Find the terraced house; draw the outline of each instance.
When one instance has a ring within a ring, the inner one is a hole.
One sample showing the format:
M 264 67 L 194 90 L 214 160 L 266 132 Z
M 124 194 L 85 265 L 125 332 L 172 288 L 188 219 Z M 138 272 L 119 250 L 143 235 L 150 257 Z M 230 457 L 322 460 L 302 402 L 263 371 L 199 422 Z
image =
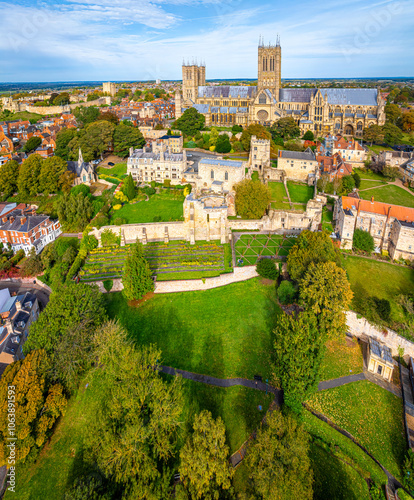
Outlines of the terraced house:
M 359 199 L 347 196 L 343 196 L 336 201 L 334 213 L 334 218 L 336 229 L 342 248 L 351 249 L 355 229 L 360 229 L 369 232 L 373 238 L 378 251 L 387 251 L 392 259 L 397 259 L 401 258 L 414 260 L 414 209 L 400 206 L 377 202 L 372 197 L 371 201 Z
M 14 252 L 16 252 L 22 249 L 27 256 L 33 247 L 37 254 L 49 243 L 54 241 L 61 233 L 60 221 L 51 221 L 48 215 L 36 215 L 35 209 L 28 207 L 14 210 L 2 216 L 0 228 L 0 241 L 6 245 L 10 244 Z
M 282 88 L 281 79 L 281 48 L 279 39 L 275 45 L 266 45 L 260 39 L 258 50 L 258 86 L 206 86 L 206 64 L 182 63 L 182 93 L 177 92 L 175 98 L 176 118 L 180 117 L 184 110 L 193 107 L 205 116 L 207 126 L 231 126 L 235 124 L 244 125 L 255 123 L 270 125 L 283 117 L 290 116 L 298 123 L 302 134 L 309 130 L 318 135 L 341 134 L 348 136 L 362 136 L 363 129 L 373 124 L 383 125 L 385 121 L 384 102 L 378 89 L 326 88 Z

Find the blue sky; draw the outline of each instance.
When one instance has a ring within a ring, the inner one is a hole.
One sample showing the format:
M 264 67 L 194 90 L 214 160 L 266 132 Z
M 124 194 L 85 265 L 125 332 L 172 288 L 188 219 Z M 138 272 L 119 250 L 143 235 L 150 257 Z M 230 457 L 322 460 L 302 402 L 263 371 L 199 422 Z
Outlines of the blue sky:
M 282 78 L 412 76 L 414 72 L 414 4 L 411 0 L 393 1 L 380 1 L 360 0 L 312 2 L 298 0 L 265 2 L 239 0 L 48 0 L 41 2 L 26 0 L 0 3 L 0 81 L 50 81 L 180 79 L 182 60 L 195 58 L 205 60 L 207 78 L 255 78 L 257 74 L 257 48 L 259 35 L 263 35 L 266 41 L 273 41 L 280 33 L 282 49 Z

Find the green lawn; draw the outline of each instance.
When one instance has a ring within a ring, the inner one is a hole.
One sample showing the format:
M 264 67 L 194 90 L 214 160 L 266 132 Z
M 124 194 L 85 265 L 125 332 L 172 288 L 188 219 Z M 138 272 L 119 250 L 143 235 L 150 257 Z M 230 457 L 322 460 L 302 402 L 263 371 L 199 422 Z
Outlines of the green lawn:
M 378 145 L 371 145 L 373 146 L 368 146 L 368 149 L 375 153 L 376 154 L 378 154 L 383 151 L 392 151 L 392 148 L 380 146 Z
M 62 498 L 67 483 L 71 484 L 76 477 L 82 473 L 82 460 L 90 439 L 90 426 L 96 415 L 98 404 L 102 402 L 102 388 L 98 370 L 90 373 L 83 382 L 77 395 L 70 400 L 66 413 L 60 420 L 50 441 L 44 448 L 36 463 L 17 466 L 17 490 L 15 494 L 10 493 L 5 495 L 6 499 L 18 498 L 20 500 L 53 500 Z M 271 402 L 271 396 L 259 391 L 242 387 L 219 388 L 183 379 L 184 402 L 178 441 L 180 447 L 192 429 L 192 424 L 195 414 L 205 409 L 210 410 L 216 419 L 219 415 L 225 423 L 227 441 L 233 454 L 258 426 Z M 262 412 L 257 408 L 262 405 Z M 87 382 L 88 388 L 84 389 Z
M 243 377 L 252 379 L 255 374 L 259 374 L 266 378 L 270 377 L 270 357 L 272 332 L 280 310 L 276 302 L 274 285 L 263 285 L 258 278 L 244 282 L 236 283 L 212 290 L 167 294 L 157 294 L 137 308 L 129 307 L 121 293 L 113 293 L 105 295 L 108 313 L 111 318 L 117 318 L 127 329 L 134 340 L 140 344 L 156 343 L 163 352 L 163 364 L 194 372 L 221 377 Z
M 359 190 L 361 190 L 378 187 L 378 186 L 382 186 L 388 184 L 384 181 L 374 180 L 368 180 L 363 179 L 361 182 Z
M 98 173 L 122 179 L 126 174 L 127 172 L 127 164 L 126 162 L 122 162 L 117 164 L 111 168 L 98 167 Z
M 333 212 L 332 210 L 328 210 L 327 206 L 323 206 L 322 217 L 322 227 L 324 230 L 328 230 L 329 232 L 333 232 L 333 223 L 332 225 L 333 219 Z
M 20 120 L 18 119 L 27 120 L 35 120 L 37 121 L 43 118 L 42 114 L 28 112 L 26 111 L 19 111 L 21 112 L 16 112 L 11 114 L 6 117 L 4 113 L 2 114 L 1 119 L 2 120 L 7 121 Z
M 363 370 L 363 360 L 361 347 L 355 339 L 352 340 L 343 335 L 342 337 L 328 341 L 326 345 L 326 353 L 322 364 L 320 380 L 324 381 L 362 372 Z
M 148 201 L 143 201 L 133 204 L 125 204 L 120 210 L 114 211 L 113 218 L 121 217 L 126 219 L 128 223 L 146 223 L 157 221 L 163 221 L 161 222 L 183 220 L 183 204 L 184 198 L 172 199 L 167 198 L 166 195 L 156 194 L 151 196 Z
M 290 209 L 290 206 L 284 184 L 281 182 L 269 182 L 268 185 L 271 191 L 272 199 L 271 208 L 278 209 Z
M 401 471 L 406 449 L 406 442 L 404 432 L 403 419 L 402 400 L 393 394 L 368 381 L 364 380 L 314 394 L 307 402 L 311 407 L 323 414 L 340 427 L 348 431 L 385 467 L 396 477 L 401 479 Z
M 306 204 L 309 200 L 313 198 L 314 188 L 305 184 L 288 181 L 287 185 L 292 203 L 299 203 Z
M 312 467 L 314 473 L 313 496 L 313 500 L 325 500 L 329 499 L 342 500 L 371 500 L 367 483 L 363 477 L 352 467 L 347 462 L 332 454 L 329 450 L 312 442 L 310 449 L 310 455 Z
M 354 299 L 351 307 L 362 315 L 365 311 L 357 308 L 363 304 L 364 298 L 371 296 L 389 300 L 391 308 L 390 322 L 404 322 L 404 312 L 402 306 L 397 303 L 398 296 L 412 294 L 414 283 L 414 271 L 412 268 L 397 266 L 389 263 L 379 262 L 361 257 L 347 256 L 344 261 L 354 295 Z
M 385 182 L 385 178 L 382 174 L 376 173 L 368 169 L 353 168 L 353 173 L 357 173 L 360 177 L 362 179 L 374 180 L 381 181 Z
M 414 208 L 414 195 L 400 187 L 395 185 L 386 185 L 388 186 L 379 187 L 365 191 L 360 191 L 360 197 L 366 200 L 370 200 L 373 195 L 375 201 L 403 206 L 408 207 Z

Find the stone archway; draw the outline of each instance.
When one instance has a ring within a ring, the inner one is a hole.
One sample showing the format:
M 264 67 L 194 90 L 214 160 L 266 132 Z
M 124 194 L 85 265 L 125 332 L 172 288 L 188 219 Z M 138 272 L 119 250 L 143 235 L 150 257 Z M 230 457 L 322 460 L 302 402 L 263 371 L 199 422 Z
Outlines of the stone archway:
M 347 135 L 354 135 L 354 128 L 351 124 L 347 124 L 346 126 L 345 124 L 344 134 Z

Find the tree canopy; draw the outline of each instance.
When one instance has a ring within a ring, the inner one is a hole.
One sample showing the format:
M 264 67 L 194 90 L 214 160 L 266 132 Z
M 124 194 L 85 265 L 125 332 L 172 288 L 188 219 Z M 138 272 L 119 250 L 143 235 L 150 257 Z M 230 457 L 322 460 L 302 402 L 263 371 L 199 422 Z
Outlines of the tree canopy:
M 30 332 L 24 347 L 25 354 L 35 349 L 44 348 L 47 352 L 51 352 L 59 338 L 71 329 L 82 324 L 84 329 L 93 329 L 102 324 L 106 317 L 102 296 L 97 286 L 79 283 L 70 282 L 57 287 L 51 295 L 48 304 L 37 320 L 30 327 Z
M 279 410 L 275 410 L 266 417 L 266 422 L 257 433 L 256 439 L 250 446 L 246 459 L 249 475 L 254 485 L 253 493 L 263 500 L 312 500 L 313 496 L 312 484 L 313 477 L 309 455 L 309 436 L 295 418 L 290 415 L 284 416 Z
M 195 416 L 193 427 L 194 432 L 187 440 L 180 452 L 180 462 L 179 471 L 184 487 L 190 494 L 192 499 L 212 499 L 219 498 L 220 491 L 229 489 L 231 485 L 231 479 L 235 473 L 229 462 L 229 448 L 226 443 L 226 429 L 221 418 L 214 419 L 209 411 L 205 410 Z
M 129 154 L 129 149 L 132 147 L 137 149 L 142 148 L 145 144 L 145 140 L 142 134 L 138 128 L 133 127 L 126 125 L 122 122 L 115 128 L 114 135 L 114 153 L 123 158 L 127 157 Z
M 29 153 L 35 150 L 41 145 L 42 141 L 42 139 L 40 137 L 36 136 L 32 136 L 31 139 L 30 137 L 24 146 L 23 149 L 24 152 Z
M 138 240 L 134 245 L 131 246 L 130 251 L 125 261 L 124 269 L 122 279 L 124 296 L 129 300 L 137 300 L 142 298 L 147 293 L 153 291 L 154 285 L 151 275 L 151 271 L 148 263 L 144 256 L 143 246 Z
M 300 131 L 299 127 L 296 122 L 292 117 L 283 117 L 277 121 L 272 124 L 270 131 L 274 140 L 278 137 L 282 137 L 285 141 L 286 140 L 300 136 Z
M 17 191 L 18 183 L 19 171 L 20 167 L 17 161 L 13 160 L 10 160 L 4 164 L 0 168 L 0 191 L 7 197 L 11 195 Z
M 266 185 L 254 180 L 245 179 L 234 186 L 236 193 L 235 201 L 237 213 L 244 218 L 251 219 L 258 219 L 262 217 L 271 200 L 271 195 L 270 188 Z
M 252 136 L 255 136 L 260 139 L 264 139 L 271 140 L 272 136 L 268 129 L 263 126 L 259 124 L 251 124 L 243 130 L 240 140 L 245 151 L 250 151 L 251 139 Z
M 0 381 L 0 465 L 5 465 L 9 454 L 8 444 L 10 444 L 8 432 L 8 395 L 13 395 L 15 404 L 15 441 L 17 456 L 16 463 L 25 462 L 29 454 L 35 455 L 43 445 L 50 434 L 51 429 L 59 416 L 64 413 L 67 401 L 63 393 L 63 387 L 59 384 L 50 385 L 46 380 L 47 358 L 45 350 L 34 350 L 22 360 L 14 362 L 7 367 Z
M 363 229 L 355 228 L 353 236 L 353 249 L 360 250 L 369 253 L 373 252 L 375 247 L 374 240 L 371 234 L 367 231 L 361 230 Z
M 323 232 L 316 232 L 305 230 L 299 236 L 295 244 L 290 251 L 287 260 L 288 271 L 292 279 L 298 282 L 303 278 L 311 262 L 317 263 L 320 262 L 339 262 L 339 256 L 335 249 L 331 239 L 327 233 Z
M 229 153 L 231 150 L 231 144 L 229 138 L 227 134 L 223 134 L 219 136 L 216 142 L 216 144 L 215 151 L 219 153 Z
M 186 136 L 195 136 L 196 132 L 202 130 L 205 124 L 205 119 L 204 115 L 200 114 L 195 108 L 190 108 L 185 110 L 181 117 L 177 119 L 174 123 L 172 127 L 179 130 Z

